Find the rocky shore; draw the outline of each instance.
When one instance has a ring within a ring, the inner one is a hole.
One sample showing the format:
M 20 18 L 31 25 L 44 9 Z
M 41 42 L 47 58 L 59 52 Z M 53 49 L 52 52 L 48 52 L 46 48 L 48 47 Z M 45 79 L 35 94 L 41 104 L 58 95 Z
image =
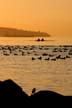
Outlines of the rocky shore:
M 6 106 L 10 106 L 9 105 L 13 107 L 16 105 L 17 107 L 20 106 L 18 107 L 23 107 L 27 108 L 27 106 L 34 107 L 34 104 L 37 108 L 39 105 L 43 106 L 41 105 L 48 106 L 49 106 L 51 102 L 53 102 L 55 98 L 62 97 L 63 97 L 63 95 L 55 92 L 53 91 L 44 90 L 36 92 L 33 94 L 30 95 L 32 96 L 28 96 L 26 92 L 25 94 L 25 90 L 24 92 L 21 87 L 14 82 L 13 80 L 9 79 L 8 80 L 2 81 L 0 81 L 0 98 L 2 102 L 6 102 Z M 56 101 L 55 103 L 55 107 L 57 105 Z M 52 107 L 52 104 L 51 105 Z
M 12 108 L 16 107 L 23 108 L 32 107 L 30 108 L 38 107 L 36 108 L 41 107 L 47 108 L 50 107 L 55 107 L 59 108 L 57 107 L 62 107 L 63 105 L 66 106 L 70 106 L 70 107 L 72 106 L 71 102 L 71 98 L 72 96 L 65 96 L 56 92 L 48 90 L 41 90 L 33 94 L 30 95 L 32 96 L 28 96 L 26 92 L 22 90 L 22 88 L 12 80 L 10 79 L 4 81 L 0 81 L 0 106 L 9 108 L 12 107 Z M 33 90 L 32 93 L 34 92 Z

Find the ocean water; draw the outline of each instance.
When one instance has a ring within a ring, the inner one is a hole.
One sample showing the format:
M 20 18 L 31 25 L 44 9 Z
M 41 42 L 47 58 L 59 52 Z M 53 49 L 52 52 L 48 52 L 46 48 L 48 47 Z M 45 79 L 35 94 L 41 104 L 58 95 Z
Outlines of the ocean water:
M 12 79 L 13 80 L 19 85 L 20 85 L 25 92 L 30 95 L 33 87 L 36 87 L 37 91 L 42 90 L 52 90 L 60 93 L 64 95 L 72 95 L 72 47 L 71 45 L 72 41 L 70 40 L 63 40 L 58 42 L 58 40 L 51 39 L 47 39 L 43 42 L 34 41 L 37 39 L 35 38 L 2 38 L 4 37 L 0 38 L 0 80 Z

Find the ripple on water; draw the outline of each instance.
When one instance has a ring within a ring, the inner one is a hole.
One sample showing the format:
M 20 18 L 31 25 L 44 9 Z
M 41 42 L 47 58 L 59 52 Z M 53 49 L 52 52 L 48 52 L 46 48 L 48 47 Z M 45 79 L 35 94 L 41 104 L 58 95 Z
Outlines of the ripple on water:
M 56 91 L 62 93 L 66 95 L 72 95 L 72 62 L 72 56 L 67 53 L 71 50 L 72 46 L 69 47 L 69 46 L 65 48 L 66 52 L 63 51 L 63 46 L 31 46 L 6 46 L 4 49 L 4 46 L 0 46 L 0 79 L 2 80 L 10 78 L 14 80 L 16 82 L 21 85 L 21 86 L 26 92 L 31 93 L 32 88 L 35 87 L 38 89 L 36 90 L 44 89 L 48 89 Z M 70 56 L 70 58 L 67 58 L 64 60 L 56 58 L 56 57 L 60 56 L 58 55 L 62 55 L 59 57 L 65 57 Z M 6 51 L 6 53 L 9 53 L 9 50 L 11 49 L 11 52 L 9 56 L 3 55 L 4 52 L 2 51 Z M 63 52 L 58 51 L 59 50 L 59 47 Z M 57 50 L 57 52 L 53 52 L 54 49 Z M 22 52 L 24 52 L 24 54 L 22 57 Z M 32 57 L 36 59 L 34 60 L 32 60 Z M 56 59 L 57 60 L 52 60 L 52 59 Z M 48 55 L 52 55 L 51 57 Z M 44 54 L 44 56 L 41 55 Z M 42 59 L 40 58 L 41 56 L 42 58 Z M 49 60 L 46 59 L 50 58 L 49 59 Z M 16 54 L 18 55 L 13 55 Z M 10 47 L 10 49 L 8 48 Z M 42 49 L 39 49 L 40 48 Z

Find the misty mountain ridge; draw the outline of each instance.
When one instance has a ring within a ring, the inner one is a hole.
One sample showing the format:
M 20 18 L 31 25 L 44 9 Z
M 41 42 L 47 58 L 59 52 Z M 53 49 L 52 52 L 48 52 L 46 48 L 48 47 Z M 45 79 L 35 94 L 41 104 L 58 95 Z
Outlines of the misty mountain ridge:
M 13 28 L 1 27 L 0 28 L 0 37 L 49 37 L 50 35 L 48 33 L 44 32 L 36 31 L 38 32 L 34 31 L 28 31 L 20 29 Z

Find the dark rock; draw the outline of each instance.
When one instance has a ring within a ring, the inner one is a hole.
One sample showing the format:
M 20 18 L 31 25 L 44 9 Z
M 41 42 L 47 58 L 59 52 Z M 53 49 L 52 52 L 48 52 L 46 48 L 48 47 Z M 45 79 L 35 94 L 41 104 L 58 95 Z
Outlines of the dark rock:
M 55 61 L 56 61 L 56 58 L 53 58 L 50 60 Z
M 66 55 L 66 58 L 70 58 L 70 56 Z
M 59 55 L 55 58 L 58 59 L 62 58 L 61 57 L 61 55 Z
M 28 103 L 28 99 L 29 99 L 28 95 L 22 90 L 23 89 L 14 82 L 12 80 L 9 79 L 10 80 L 0 81 L 0 99 L 4 99 L 0 101 L 0 102 L 2 101 L 4 103 L 6 102 L 6 106 L 9 106 L 9 102 L 11 104 L 11 106 L 13 106 L 14 107 L 14 104 L 16 104 L 16 106 L 21 106 L 24 105 Z M 7 102 L 6 101 L 7 101 Z
M 32 107 L 33 107 L 34 104 L 37 108 L 40 104 L 40 106 L 44 106 L 46 108 L 50 107 L 48 106 L 52 107 L 50 106 L 55 107 L 57 104 L 58 99 L 60 96 L 60 98 L 64 96 L 60 94 L 52 91 L 48 91 L 44 90 L 46 91 L 40 91 L 36 93 L 33 95 L 31 95 L 30 99 Z M 55 100 L 57 99 L 57 101 L 54 102 L 56 103 L 52 104 L 54 101 Z M 61 100 L 59 100 L 59 103 L 61 103 Z
M 57 106 L 57 108 L 58 108 L 58 106 L 62 105 L 62 98 L 60 97 L 64 97 L 64 96 L 58 93 L 52 91 L 44 90 L 37 92 L 36 93 L 36 88 L 33 88 L 32 90 L 32 94 L 33 95 L 29 96 L 23 91 L 21 87 L 11 80 L 9 79 L 10 80 L 0 81 L 0 105 L 2 105 L 2 108 L 3 108 L 3 106 L 7 107 L 8 108 L 12 107 L 12 108 L 16 107 L 23 108 L 27 108 L 28 106 L 32 108 L 33 106 L 34 108 L 34 106 L 38 108 L 40 104 L 40 107 L 44 106 L 44 108 L 48 108 L 49 106 L 52 107 L 50 106 L 54 107 Z M 65 104 L 66 106 L 66 102 L 65 100 Z M 64 104 L 64 101 L 63 102 Z

